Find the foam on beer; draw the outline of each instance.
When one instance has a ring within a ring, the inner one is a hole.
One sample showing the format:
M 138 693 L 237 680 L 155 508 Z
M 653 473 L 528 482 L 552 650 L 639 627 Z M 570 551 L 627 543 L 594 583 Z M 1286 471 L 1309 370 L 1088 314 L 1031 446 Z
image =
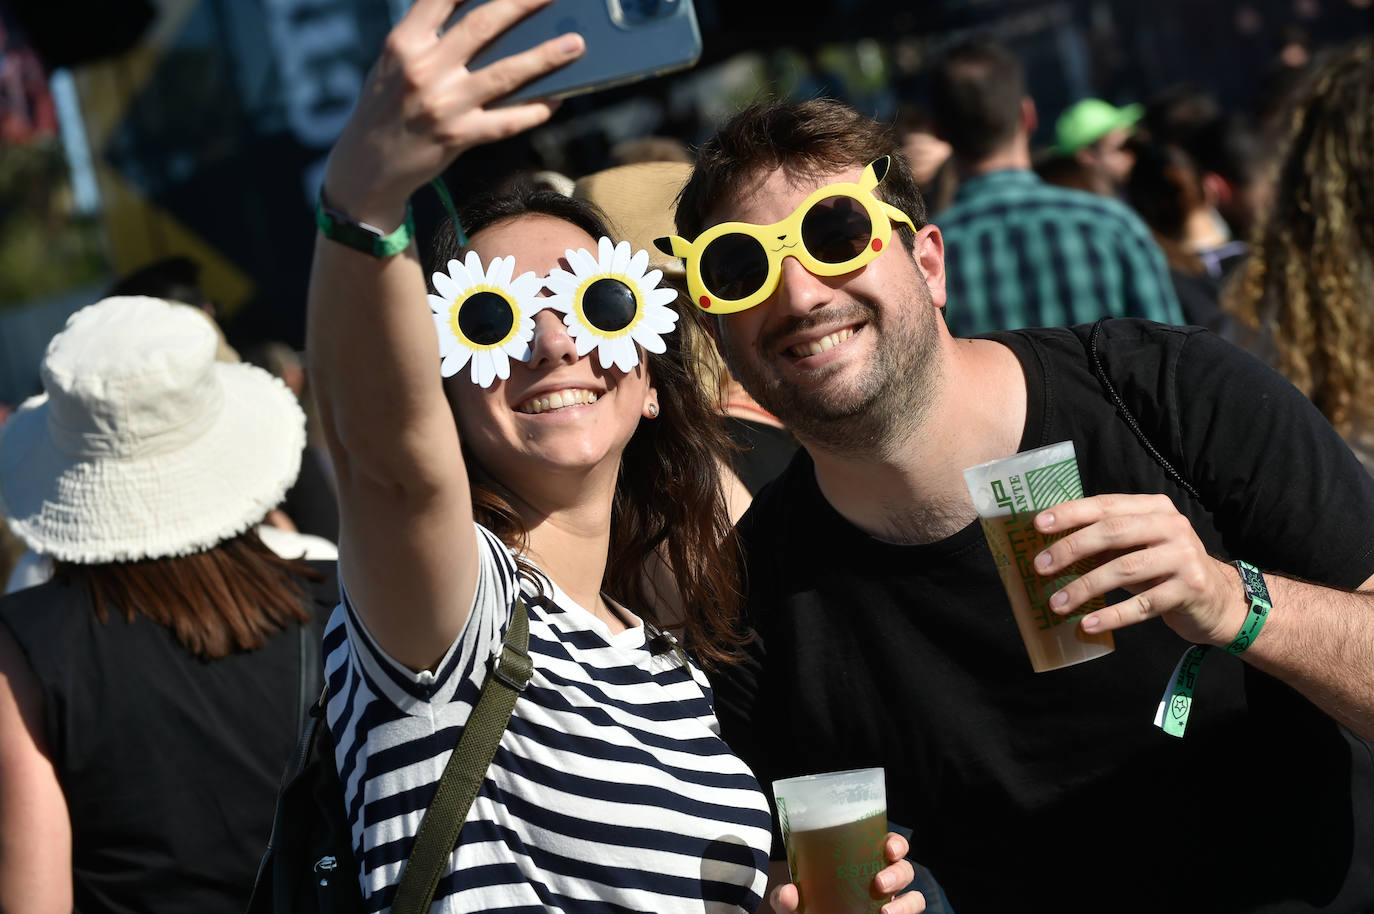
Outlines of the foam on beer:
M 844 825 L 859 821 L 886 809 L 882 769 L 835 773 L 830 775 L 789 779 L 773 783 L 775 794 L 785 806 L 789 830 L 794 831 L 810 831 Z
M 812 831 L 851 823 L 865 818 L 874 811 L 873 804 L 869 802 L 846 805 L 831 805 L 817 804 L 810 807 L 794 807 L 793 802 L 787 801 L 787 812 L 791 831 Z

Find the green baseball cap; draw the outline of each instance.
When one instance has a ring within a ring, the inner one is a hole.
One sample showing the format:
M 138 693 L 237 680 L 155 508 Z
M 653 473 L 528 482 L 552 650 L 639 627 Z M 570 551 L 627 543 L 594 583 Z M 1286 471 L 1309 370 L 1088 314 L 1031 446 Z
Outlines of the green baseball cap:
M 1055 124 L 1056 142 L 1055 153 L 1071 154 L 1095 142 L 1115 129 L 1132 127 L 1140 118 L 1144 110 L 1143 105 L 1136 103 L 1119 108 L 1101 99 L 1087 98 L 1073 104 L 1060 115 Z

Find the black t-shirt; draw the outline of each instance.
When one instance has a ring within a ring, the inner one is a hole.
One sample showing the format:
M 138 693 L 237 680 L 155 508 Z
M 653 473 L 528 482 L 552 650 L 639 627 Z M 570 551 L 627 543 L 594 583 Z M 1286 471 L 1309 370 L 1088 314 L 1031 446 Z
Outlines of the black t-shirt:
M 727 434 L 739 450 L 730 455 L 731 467 L 751 495 L 755 495 L 786 468 L 798 446 L 795 439 L 787 429 L 733 416 L 726 416 Z
M 1287 686 L 1216 650 L 1203 668 L 1186 739 L 1171 738 L 1151 724 L 1164 685 L 1186 644 L 1158 619 L 1119 631 L 1113 655 L 1056 671 L 1033 673 L 977 522 L 939 543 L 906 547 L 875 540 L 844 520 L 820 495 L 810 457 L 802 450 L 783 475 L 760 495 L 739 525 L 748 550 L 748 611 L 758 636 L 746 661 L 715 676 L 717 712 L 726 738 L 766 785 L 778 777 L 875 765 L 886 767 L 890 819 L 914 829 L 912 856 L 933 869 L 959 914 L 1020 911 L 1368 912 L 1374 910 L 1374 770 L 1370 745 L 1339 727 Z M 1107 372 L 1150 440 L 1202 495 L 1196 503 L 1150 456 L 1106 398 L 1085 354 L 1088 327 L 991 333 L 1016 353 L 1026 374 L 1029 396 L 1022 450 L 1068 439 L 1075 443 L 1085 493 L 1164 492 L 1189 516 L 1212 555 L 1245 558 L 1265 569 L 1353 589 L 1374 572 L 1374 483 L 1318 413 L 1287 382 L 1241 351 L 1203 331 L 1131 321 L 1106 322 L 1099 350 Z
M 71 817 L 74 911 L 106 914 L 233 914 L 245 910 L 271 829 L 278 786 L 297 741 L 301 722 L 301 665 L 305 656 L 320 664 L 318 645 L 338 597 L 334 562 L 310 562 L 322 579 L 302 582 L 311 623 L 304 627 L 294 624 L 268 637 L 263 647 L 213 660 L 200 660 L 183 647 L 171 629 L 137 613 L 130 619 L 117 607 L 100 623 L 83 587 L 56 579 L 0 599 L 0 620 L 20 646 L 42 691 L 44 736 Z M 318 685 L 307 687 L 306 702 L 318 695 Z

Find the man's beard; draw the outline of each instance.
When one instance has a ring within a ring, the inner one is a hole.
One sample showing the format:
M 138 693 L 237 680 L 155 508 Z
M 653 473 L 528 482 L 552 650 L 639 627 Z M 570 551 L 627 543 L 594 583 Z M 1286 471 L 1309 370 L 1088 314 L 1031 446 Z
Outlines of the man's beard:
M 730 371 L 758 403 L 779 418 L 806 446 L 853 456 L 882 456 L 903 442 L 920 426 L 935 394 L 938 343 L 933 302 L 924 282 L 916 281 L 913 297 L 885 318 L 871 300 L 855 299 L 852 304 L 833 306 L 818 317 L 828 323 L 865 323 L 862 333 L 873 333 L 876 338 L 869 361 L 859 376 L 843 390 L 824 391 L 827 374 L 823 369 L 807 383 L 771 372 L 756 360 L 744 359 L 728 342 L 721 348 Z M 820 320 L 812 317 L 794 319 L 759 341 L 760 352 L 775 352 L 777 340 L 816 325 Z

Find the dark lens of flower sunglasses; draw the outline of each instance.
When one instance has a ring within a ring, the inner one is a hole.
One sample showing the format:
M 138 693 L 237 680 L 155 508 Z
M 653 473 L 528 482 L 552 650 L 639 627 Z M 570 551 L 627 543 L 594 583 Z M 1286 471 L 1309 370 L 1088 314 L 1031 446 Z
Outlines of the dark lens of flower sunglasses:
M 716 298 L 727 301 L 738 301 L 756 292 L 766 280 L 769 272 L 768 255 L 757 239 L 741 233 L 728 233 L 712 241 L 701 254 L 699 268 L 703 285 Z M 697 302 L 704 307 L 709 307 L 709 302 Z
M 514 313 L 509 303 L 500 295 L 486 290 L 473 294 L 463 301 L 459 308 L 458 321 L 459 328 L 467 339 L 478 345 L 489 346 L 501 342 L 511 331 L 514 320 Z
M 809 209 L 802 219 L 801 236 L 805 249 L 818 261 L 829 264 L 840 264 L 855 259 L 872 243 L 872 221 L 868 212 L 859 201 L 849 196 L 838 195 L 821 199 Z
M 592 282 L 582 293 L 582 311 L 586 320 L 592 327 L 605 333 L 617 332 L 626 328 L 633 322 L 638 309 L 634 292 L 625 283 L 614 279 L 604 278 Z

